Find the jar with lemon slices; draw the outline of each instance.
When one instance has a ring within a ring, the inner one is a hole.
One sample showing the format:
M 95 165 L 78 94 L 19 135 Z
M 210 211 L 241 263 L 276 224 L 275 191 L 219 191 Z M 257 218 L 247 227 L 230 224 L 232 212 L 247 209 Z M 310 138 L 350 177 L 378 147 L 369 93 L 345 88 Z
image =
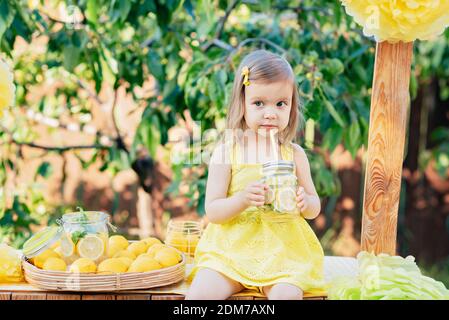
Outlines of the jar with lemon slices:
M 61 219 L 57 221 L 60 226 L 49 226 L 38 232 L 25 242 L 22 250 L 25 258 L 37 267 L 49 270 L 55 270 L 64 271 L 69 268 L 72 263 L 82 258 L 89 261 L 93 264 L 97 264 L 107 258 L 108 244 L 108 227 L 112 228 L 115 232 L 115 228 L 110 222 L 109 215 L 103 212 L 93 211 L 85 211 L 81 210 L 78 212 L 68 213 L 63 215 Z M 45 268 L 44 262 L 47 258 L 55 258 L 54 264 Z
M 276 214 L 297 214 L 298 210 L 296 204 L 297 177 L 294 171 L 294 165 L 293 161 L 281 160 L 265 162 L 262 166 L 262 183 L 267 184 L 269 187 L 265 201 L 266 208 L 273 210 Z
M 109 215 L 103 212 L 91 211 L 82 211 L 64 214 L 60 222 L 64 231 L 60 239 L 60 254 L 68 265 L 80 258 L 86 258 L 97 263 L 101 262 L 107 258 L 108 244 L 108 226 L 113 227 L 110 223 L 109 219 Z

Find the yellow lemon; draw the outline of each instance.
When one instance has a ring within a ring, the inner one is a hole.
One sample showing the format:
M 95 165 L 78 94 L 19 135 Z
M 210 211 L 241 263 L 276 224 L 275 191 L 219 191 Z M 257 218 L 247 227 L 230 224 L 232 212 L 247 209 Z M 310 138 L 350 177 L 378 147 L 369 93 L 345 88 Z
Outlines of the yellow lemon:
M 147 250 L 146 254 L 147 253 L 150 254 L 153 258 L 154 256 L 154 254 L 158 251 L 165 248 L 168 248 L 168 246 L 164 244 L 156 244 L 152 246 Z
M 278 201 L 275 201 L 275 209 L 276 209 L 282 212 L 289 212 L 293 211 L 296 207 L 296 198 L 295 191 L 291 189 L 287 188 L 286 189 L 280 190 L 279 193 L 279 197 Z
M 34 265 L 42 269 L 45 262 L 47 259 L 52 257 L 55 258 L 60 258 L 60 257 L 57 253 L 50 249 L 48 249 L 46 250 L 37 256 L 33 258 L 33 261 Z
M 50 249 L 54 250 L 58 247 L 60 246 L 61 242 L 59 239 L 58 241 L 57 241 L 50 246 Z
M 145 257 L 150 258 L 154 258 L 154 255 L 146 253 L 144 253 L 140 255 L 136 258 Z
M 136 256 L 138 256 L 141 254 L 146 252 L 147 248 L 147 244 L 143 241 L 137 241 L 139 242 L 134 242 L 129 245 L 127 249 L 128 251 L 132 253 Z
M 79 258 L 72 263 L 69 269 L 70 272 L 81 273 L 95 272 L 97 269 L 95 262 L 90 259 L 86 258 Z
M 65 261 L 59 258 L 55 258 L 51 257 L 47 259 L 43 265 L 43 269 L 45 270 L 60 271 L 66 271 L 67 267 Z
M 273 189 L 271 188 L 269 188 L 265 197 L 265 202 L 266 204 L 270 204 L 274 201 L 275 197 L 275 194 Z
M 122 273 L 127 271 L 128 267 L 125 262 L 124 263 L 121 259 L 123 258 L 112 258 L 102 261 L 98 266 L 97 272 L 108 273 Z
M 155 253 L 154 259 L 160 264 L 164 267 L 169 267 L 177 264 L 181 259 L 182 258 L 180 254 L 174 250 L 171 250 L 167 248 L 168 249 L 163 249 Z
M 113 244 L 109 244 L 107 252 L 107 256 L 110 258 L 111 258 L 116 254 L 121 251 L 125 250 L 120 244 L 114 243 Z
M 71 238 L 65 235 L 64 234 L 61 238 L 60 243 L 60 251 L 63 257 L 69 257 L 73 255 L 75 250 L 75 246 Z
M 77 244 L 77 251 L 79 255 L 83 258 L 87 258 L 92 260 L 96 260 L 102 256 L 105 251 L 105 246 L 103 241 L 98 235 L 90 234 L 80 240 Z
M 133 259 L 131 259 L 127 257 L 118 257 L 117 259 L 121 261 L 125 264 L 128 269 L 133 262 Z
M 113 255 L 112 258 L 117 258 L 124 257 L 128 258 L 132 260 L 135 260 L 136 257 L 135 254 L 129 251 L 125 250 L 121 250 Z
M 108 234 L 103 232 L 99 233 L 98 232 L 98 236 L 102 239 L 104 246 L 104 252 L 107 252 L 109 241 Z
M 60 256 L 58 257 L 61 257 L 62 259 L 63 255 L 61 251 L 61 247 L 59 246 L 54 249 L 52 250 Z
M 109 246 L 114 246 L 121 247 L 122 250 L 126 249 L 129 245 L 129 243 L 127 239 L 124 236 L 120 235 L 114 235 L 110 237 L 109 238 Z
M 145 272 L 155 270 L 163 268 L 162 267 L 155 259 L 144 256 L 142 257 L 138 257 L 131 265 L 128 270 L 128 272 Z
M 150 247 L 154 245 L 155 244 L 161 244 L 162 242 L 158 239 L 154 237 L 150 237 L 140 240 L 144 242 L 147 244 L 147 247 Z

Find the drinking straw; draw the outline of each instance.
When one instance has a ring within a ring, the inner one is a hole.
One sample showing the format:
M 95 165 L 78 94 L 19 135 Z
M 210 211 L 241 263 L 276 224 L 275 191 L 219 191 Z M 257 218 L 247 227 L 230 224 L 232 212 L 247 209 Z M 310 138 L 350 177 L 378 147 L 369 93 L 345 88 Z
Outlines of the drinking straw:
M 274 134 L 274 130 L 270 130 L 270 137 L 272 149 L 275 151 L 275 159 L 276 161 L 280 160 L 278 158 L 278 154 L 275 142 Z

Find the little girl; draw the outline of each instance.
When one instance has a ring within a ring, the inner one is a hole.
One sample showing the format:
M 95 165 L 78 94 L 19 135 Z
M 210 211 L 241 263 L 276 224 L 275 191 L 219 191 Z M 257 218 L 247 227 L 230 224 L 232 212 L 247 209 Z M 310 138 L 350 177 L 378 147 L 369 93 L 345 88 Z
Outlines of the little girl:
M 230 140 L 228 135 L 216 146 L 209 163 L 205 208 L 209 222 L 196 249 L 194 266 L 187 280 L 192 282 L 185 299 L 212 299 L 223 300 L 244 289 L 254 289 L 272 299 L 302 299 L 304 291 L 312 292 L 323 288 L 323 250 L 317 238 L 305 219 L 314 219 L 320 213 L 320 201 L 311 178 L 309 163 L 304 151 L 299 145 L 292 143 L 302 116 L 299 111 L 298 90 L 292 68 L 284 58 L 264 50 L 257 50 L 246 56 L 239 67 L 234 82 L 231 101 L 226 123 L 227 132 L 232 131 Z M 296 203 L 299 214 L 284 213 L 280 215 L 291 217 L 279 221 L 270 218 L 281 214 L 262 208 L 269 187 L 261 182 L 261 168 L 263 163 L 279 159 L 293 161 L 298 183 Z M 270 139 L 271 135 L 275 137 L 275 147 Z

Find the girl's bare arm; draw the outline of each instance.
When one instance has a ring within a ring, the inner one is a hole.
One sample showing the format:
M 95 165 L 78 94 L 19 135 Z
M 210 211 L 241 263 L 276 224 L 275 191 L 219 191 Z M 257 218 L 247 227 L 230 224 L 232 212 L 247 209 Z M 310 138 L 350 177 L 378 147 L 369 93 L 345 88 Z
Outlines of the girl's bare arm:
M 231 178 L 231 166 L 229 158 L 229 151 L 223 143 L 222 145 L 217 146 L 211 157 L 208 169 L 208 176 L 206 188 L 205 205 L 206 214 L 210 222 L 215 223 L 223 223 L 230 220 L 245 210 L 249 206 L 243 200 L 242 193 L 237 193 L 227 198 L 227 193 Z
M 210 222 L 215 223 L 223 223 L 227 222 L 238 215 L 243 211 L 250 206 L 262 206 L 265 202 L 265 194 L 268 187 L 256 181 L 247 185 L 245 189 L 236 193 L 229 197 L 227 197 L 229 185 L 231 181 L 231 164 L 229 158 L 229 152 L 227 152 L 225 145 L 219 145 L 214 151 L 210 160 L 209 167 L 209 173 L 207 179 L 205 208 L 206 206 L 206 214 Z
M 303 187 L 307 197 L 308 203 L 307 209 L 300 214 L 307 219 L 312 219 L 316 218 L 319 214 L 321 209 L 321 204 L 312 179 L 311 175 L 309 162 L 306 154 L 304 150 L 298 144 L 293 144 L 294 154 L 294 159 L 296 167 L 296 175 L 298 179 L 298 185 Z

